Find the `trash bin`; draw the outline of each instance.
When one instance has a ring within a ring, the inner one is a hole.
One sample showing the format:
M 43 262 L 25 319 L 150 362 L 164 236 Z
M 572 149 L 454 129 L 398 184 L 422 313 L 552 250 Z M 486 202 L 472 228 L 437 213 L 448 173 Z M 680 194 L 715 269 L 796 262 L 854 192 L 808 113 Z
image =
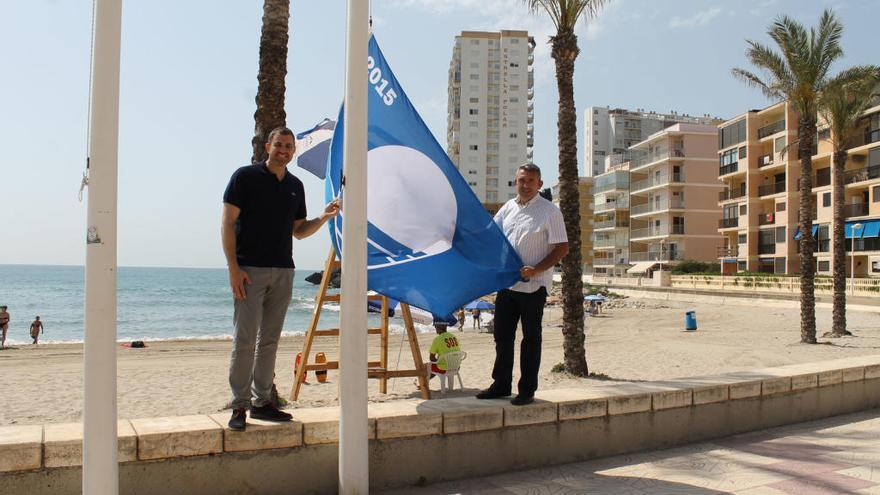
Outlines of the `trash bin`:
M 697 330 L 697 323 L 695 313 L 695 311 L 686 311 L 685 324 L 685 331 L 693 331 Z

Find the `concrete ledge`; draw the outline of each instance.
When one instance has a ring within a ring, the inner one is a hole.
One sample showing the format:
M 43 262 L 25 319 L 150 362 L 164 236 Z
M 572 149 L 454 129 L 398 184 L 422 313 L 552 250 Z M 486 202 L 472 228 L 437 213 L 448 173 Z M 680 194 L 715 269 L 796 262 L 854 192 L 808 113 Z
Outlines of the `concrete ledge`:
M 880 355 L 657 382 L 610 382 L 588 388 L 539 391 L 534 404 L 516 407 L 503 400 L 482 401 L 471 398 L 396 401 L 369 405 L 370 477 L 373 489 L 412 486 L 421 478 L 431 482 L 569 462 L 676 445 L 880 407 Z M 246 432 L 231 432 L 226 428 L 227 414 L 131 420 L 120 422 L 120 460 L 121 492 L 133 494 L 179 493 L 231 495 L 241 493 L 333 493 L 336 489 L 339 408 L 292 409 L 296 421 L 278 424 L 249 420 Z M 81 425 L 59 425 L 0 427 L 0 493 L 75 494 L 81 490 Z
M 43 426 L 38 425 L 30 426 L 8 426 L 0 427 L 0 472 L 4 472 L 35 469 L 42 467 L 42 454 Z M 1 489 L 0 493 L 5 493 Z
M 193 456 L 223 452 L 223 429 L 208 416 L 200 415 L 191 416 L 138 419 L 131 420 L 131 424 L 138 437 L 138 460 L 145 460 L 169 458 L 183 456 Z
M 293 416 L 293 420 L 302 424 L 303 444 L 309 445 L 333 444 L 338 443 L 339 430 L 338 426 L 340 414 L 338 406 L 332 407 L 295 409 L 289 411 Z M 368 418 L 368 435 L 370 440 L 376 439 L 376 418 Z
M 44 450 L 44 466 L 48 468 L 59 467 L 82 466 L 83 427 L 82 423 L 64 423 L 60 424 L 44 424 L 44 436 L 43 440 Z M 137 460 L 137 435 L 128 420 L 119 420 L 117 425 L 118 447 L 118 462 L 128 462 Z

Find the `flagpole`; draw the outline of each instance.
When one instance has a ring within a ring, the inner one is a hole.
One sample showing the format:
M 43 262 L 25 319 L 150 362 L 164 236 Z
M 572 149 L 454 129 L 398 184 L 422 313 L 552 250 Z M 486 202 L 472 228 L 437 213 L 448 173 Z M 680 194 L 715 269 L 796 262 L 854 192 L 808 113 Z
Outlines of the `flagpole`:
M 340 370 L 339 479 L 339 493 L 345 495 L 367 495 L 369 490 L 367 393 L 367 279 L 366 266 L 367 194 L 367 84 L 368 0 L 348 0 L 344 121 L 345 129 L 343 146 L 344 182 L 342 202 L 343 220 L 340 333 Z
M 83 411 L 84 422 L 82 489 L 85 494 L 116 495 L 119 489 L 117 448 L 117 390 L 116 335 L 117 305 L 116 295 L 117 251 L 117 178 L 120 51 L 122 0 L 96 0 L 94 26 L 90 129 L 85 284 L 84 402 Z

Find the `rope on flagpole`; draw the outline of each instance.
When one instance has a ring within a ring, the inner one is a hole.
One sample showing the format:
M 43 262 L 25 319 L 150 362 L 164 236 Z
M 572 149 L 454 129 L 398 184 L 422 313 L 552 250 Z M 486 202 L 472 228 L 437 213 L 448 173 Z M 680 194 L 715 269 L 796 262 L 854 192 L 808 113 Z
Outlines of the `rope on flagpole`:
M 96 16 L 96 6 L 97 0 L 93 0 L 92 5 L 91 25 L 90 36 L 90 65 L 88 85 L 87 108 L 86 137 L 86 166 L 84 170 L 78 194 L 78 201 L 82 202 L 84 189 L 88 186 L 88 175 L 90 164 L 90 156 L 91 152 L 90 147 L 91 122 L 92 102 L 92 83 L 94 63 L 94 44 Z

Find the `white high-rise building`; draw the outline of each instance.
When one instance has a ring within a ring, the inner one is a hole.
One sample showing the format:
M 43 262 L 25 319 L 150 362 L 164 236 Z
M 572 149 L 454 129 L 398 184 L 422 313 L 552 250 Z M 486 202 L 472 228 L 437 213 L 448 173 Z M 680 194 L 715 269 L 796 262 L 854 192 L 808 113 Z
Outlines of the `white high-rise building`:
M 651 135 L 677 123 L 709 124 L 714 125 L 720 124 L 723 120 L 707 115 L 697 117 L 679 113 L 661 114 L 640 109 L 633 111 L 619 108 L 611 109 L 607 107 L 588 107 L 585 111 L 585 142 L 584 168 L 586 176 L 598 176 L 607 170 L 605 157 L 624 154 L 628 148 L 646 139 Z
M 447 153 L 489 212 L 496 211 L 506 201 L 515 196 L 514 178 L 516 170 L 521 164 L 531 161 L 533 144 L 533 57 L 534 39 L 524 31 L 477 32 L 463 31 L 455 40 L 448 76 L 448 108 Z

